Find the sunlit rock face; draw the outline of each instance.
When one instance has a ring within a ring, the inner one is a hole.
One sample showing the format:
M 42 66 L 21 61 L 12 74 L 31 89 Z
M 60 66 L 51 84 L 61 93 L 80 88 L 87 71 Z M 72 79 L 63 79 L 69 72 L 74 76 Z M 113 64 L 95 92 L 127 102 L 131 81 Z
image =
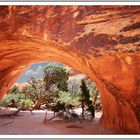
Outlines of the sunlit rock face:
M 140 133 L 140 57 L 140 6 L 8 6 L 10 7 L 0 6 L 0 40 L 1 38 L 0 47 L 0 96 L 1 100 L 4 95 L 28 66 L 34 63 L 48 61 L 57 61 L 65 64 L 85 74 L 93 80 L 97 85 L 101 93 L 101 96 L 103 108 L 103 115 L 100 122 L 107 127 L 119 129 L 121 132 L 130 133 Z

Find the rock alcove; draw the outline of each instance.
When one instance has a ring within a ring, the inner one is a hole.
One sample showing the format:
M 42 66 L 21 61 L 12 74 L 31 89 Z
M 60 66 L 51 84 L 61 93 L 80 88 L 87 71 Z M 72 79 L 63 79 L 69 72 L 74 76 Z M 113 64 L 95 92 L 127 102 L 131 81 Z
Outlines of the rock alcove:
M 112 128 L 117 128 L 126 133 L 140 133 L 140 57 L 140 6 L 0 6 L 0 74 L 0 100 L 2 98 L 12 85 L 30 64 L 39 62 L 54 61 L 59 62 L 67 65 L 85 74 L 95 82 L 100 91 L 103 108 L 103 114 L 100 121 L 104 126 Z

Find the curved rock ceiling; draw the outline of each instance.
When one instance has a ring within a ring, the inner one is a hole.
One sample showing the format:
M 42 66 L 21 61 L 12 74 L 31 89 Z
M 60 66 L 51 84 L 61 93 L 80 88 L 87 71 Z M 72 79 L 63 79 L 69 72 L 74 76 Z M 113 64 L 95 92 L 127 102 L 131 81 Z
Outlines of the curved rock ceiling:
M 68 65 L 75 69 L 84 73 L 90 77 L 97 85 L 101 93 L 101 97 L 103 106 L 103 114 L 100 122 L 107 127 L 116 128 L 126 133 L 140 133 L 140 50 L 140 6 L 0 6 L 0 74 L 0 100 L 11 86 L 29 65 L 33 63 L 51 61 L 57 61 Z

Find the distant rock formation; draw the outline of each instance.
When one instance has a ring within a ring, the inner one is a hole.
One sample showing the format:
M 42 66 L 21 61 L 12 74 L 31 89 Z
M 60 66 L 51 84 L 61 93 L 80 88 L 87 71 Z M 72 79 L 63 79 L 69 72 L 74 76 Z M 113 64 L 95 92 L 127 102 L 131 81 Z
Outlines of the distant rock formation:
M 17 86 L 21 89 L 27 85 L 29 85 L 29 83 L 27 82 L 23 82 L 25 83 L 16 83 L 12 86 Z

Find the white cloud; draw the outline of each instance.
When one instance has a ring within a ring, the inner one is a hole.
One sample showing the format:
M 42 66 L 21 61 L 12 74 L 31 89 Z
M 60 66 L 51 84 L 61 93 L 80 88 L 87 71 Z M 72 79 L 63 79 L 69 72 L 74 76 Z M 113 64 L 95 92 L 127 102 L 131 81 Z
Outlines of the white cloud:
M 36 70 L 28 69 L 25 73 L 25 75 L 31 77 L 35 77 L 41 74 L 42 72 L 43 67 L 40 65 L 39 64 Z
M 44 66 L 39 65 L 37 69 L 36 70 L 37 73 L 42 71 L 43 67 Z
M 29 69 L 25 72 L 26 77 L 27 76 L 31 76 L 34 72 L 33 70 Z

